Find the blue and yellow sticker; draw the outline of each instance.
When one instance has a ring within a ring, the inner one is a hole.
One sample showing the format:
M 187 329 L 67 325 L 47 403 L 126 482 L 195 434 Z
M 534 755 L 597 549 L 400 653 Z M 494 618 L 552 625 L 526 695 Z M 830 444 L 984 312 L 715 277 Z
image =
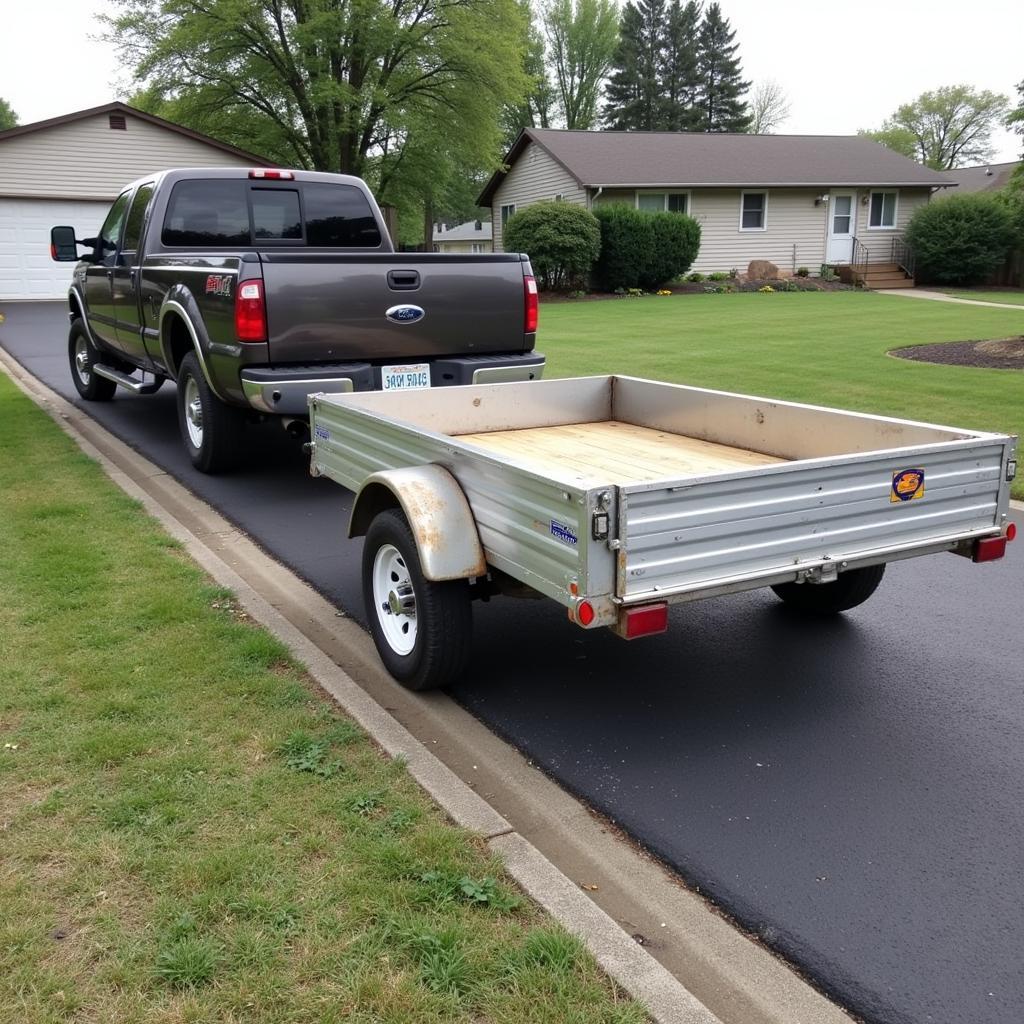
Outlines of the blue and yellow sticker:
M 925 470 L 921 468 L 900 469 L 893 474 L 890 495 L 890 502 L 897 503 L 922 498 L 925 493 Z

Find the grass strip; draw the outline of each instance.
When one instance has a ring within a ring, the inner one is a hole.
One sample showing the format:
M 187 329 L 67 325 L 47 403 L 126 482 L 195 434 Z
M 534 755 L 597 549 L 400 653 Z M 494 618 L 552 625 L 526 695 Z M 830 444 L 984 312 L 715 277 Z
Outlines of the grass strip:
M 969 428 L 1024 435 L 1024 375 L 1019 371 L 935 365 L 892 358 L 888 352 L 899 347 L 936 342 L 1009 337 L 1024 333 L 1024 312 L 926 301 L 858 292 L 777 294 L 688 295 L 545 304 L 541 314 L 541 349 L 548 358 L 547 377 L 619 373 Z M 1024 498 L 1024 473 L 1014 483 L 1014 497 Z
M 31 1024 L 58 1022 L 452 1022 L 638 1022 L 646 1019 L 639 1006 L 617 993 L 581 945 L 517 892 L 482 842 L 448 823 L 397 762 L 388 759 L 319 692 L 281 644 L 250 621 L 229 592 L 214 586 L 167 535 L 4 376 L 0 377 L 0 1020 Z

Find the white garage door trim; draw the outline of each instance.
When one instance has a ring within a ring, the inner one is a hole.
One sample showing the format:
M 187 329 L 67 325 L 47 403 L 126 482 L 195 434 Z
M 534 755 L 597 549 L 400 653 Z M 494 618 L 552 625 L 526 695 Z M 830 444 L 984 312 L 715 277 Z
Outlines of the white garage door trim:
M 107 201 L 62 200 L 25 198 L 0 198 L 0 301 L 58 299 L 66 297 L 71 278 L 73 263 L 58 263 L 50 259 L 50 228 L 55 225 L 72 225 L 80 238 L 96 235 L 111 204 Z

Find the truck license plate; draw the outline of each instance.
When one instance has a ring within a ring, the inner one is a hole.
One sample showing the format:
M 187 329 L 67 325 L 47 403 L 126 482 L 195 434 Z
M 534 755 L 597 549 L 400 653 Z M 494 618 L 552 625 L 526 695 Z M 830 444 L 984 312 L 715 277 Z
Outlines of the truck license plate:
M 407 390 L 429 388 L 431 384 L 430 377 L 430 367 L 428 363 L 418 363 L 416 364 L 386 366 L 381 368 L 382 378 L 382 390 Z

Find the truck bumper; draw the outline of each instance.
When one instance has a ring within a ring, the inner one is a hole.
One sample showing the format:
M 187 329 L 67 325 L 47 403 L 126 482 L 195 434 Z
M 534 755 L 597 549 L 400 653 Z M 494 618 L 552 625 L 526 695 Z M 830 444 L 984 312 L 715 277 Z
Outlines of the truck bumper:
M 343 364 L 281 367 L 246 367 L 240 373 L 243 393 L 249 405 L 260 412 L 295 417 L 308 416 L 308 396 L 319 392 L 332 394 L 381 389 L 381 366 L 368 363 Z M 521 354 L 454 357 L 430 360 L 432 387 L 512 382 L 542 379 L 546 358 L 541 354 L 531 352 Z M 400 360 L 384 361 L 385 367 Z

